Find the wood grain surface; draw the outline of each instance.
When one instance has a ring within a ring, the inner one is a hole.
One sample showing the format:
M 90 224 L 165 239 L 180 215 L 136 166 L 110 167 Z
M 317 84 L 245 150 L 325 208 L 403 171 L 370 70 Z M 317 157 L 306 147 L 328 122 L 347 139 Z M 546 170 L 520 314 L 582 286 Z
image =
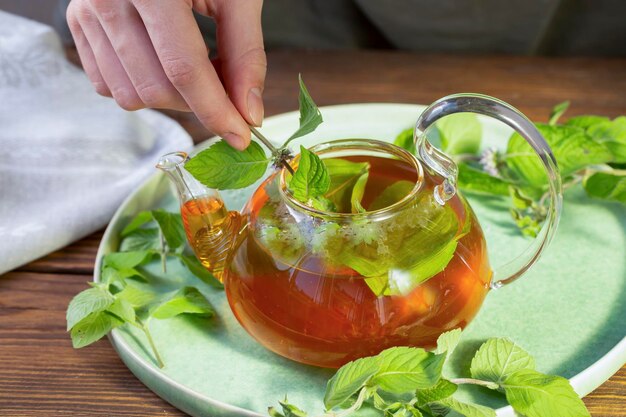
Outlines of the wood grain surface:
M 546 121 L 553 105 L 564 100 L 571 100 L 570 116 L 581 114 L 599 114 L 613 117 L 626 114 L 626 59 L 509 57 L 505 56 L 444 56 L 416 55 L 393 52 L 342 52 L 282 51 L 269 53 L 269 69 L 265 92 L 266 116 L 297 109 L 297 92 L 294 87 L 297 74 L 302 73 L 309 89 L 319 105 L 361 102 L 394 102 L 427 104 L 440 97 L 454 92 L 474 92 L 492 95 L 511 103 L 535 121 Z M 0 277 L 0 417 L 38 416 L 178 416 L 185 415 L 162 400 L 142 385 L 121 362 L 106 339 L 84 349 L 74 350 L 65 328 L 65 309 L 71 298 L 87 286 L 85 282 L 91 280 L 97 247 L 102 235 L 101 230 L 80 241 Z M 583 400 L 594 417 L 626 417 L 626 366 Z M 197 142 L 211 135 L 187 114 L 167 112 L 185 126 Z

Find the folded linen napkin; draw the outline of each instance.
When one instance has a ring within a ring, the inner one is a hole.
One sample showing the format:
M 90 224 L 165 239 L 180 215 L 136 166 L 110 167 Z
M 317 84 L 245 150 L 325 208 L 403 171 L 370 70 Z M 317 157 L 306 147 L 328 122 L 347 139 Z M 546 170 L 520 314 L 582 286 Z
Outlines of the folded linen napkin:
M 46 254 L 103 227 L 110 219 L 121 202 L 141 181 L 155 171 L 154 166 L 160 155 L 171 151 L 191 148 L 191 138 L 177 123 L 157 112 L 146 110 L 127 112 L 119 108 L 114 101 L 97 95 L 83 72 L 66 61 L 58 36 L 50 27 L 0 11 L 0 274 Z

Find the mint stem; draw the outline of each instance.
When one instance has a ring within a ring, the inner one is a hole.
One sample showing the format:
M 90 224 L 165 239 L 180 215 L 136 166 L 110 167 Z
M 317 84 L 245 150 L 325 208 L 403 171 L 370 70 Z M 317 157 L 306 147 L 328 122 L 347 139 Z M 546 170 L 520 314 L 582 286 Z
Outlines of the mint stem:
M 159 235 L 161 248 L 160 249 L 161 264 L 163 272 L 163 273 L 167 273 L 166 260 L 166 253 L 165 240 L 164 235 L 161 229 L 159 227 Z
M 458 378 L 456 379 L 451 379 L 450 382 L 451 382 L 458 385 L 465 384 L 470 384 L 483 386 L 493 390 L 499 389 L 499 385 L 497 383 L 470 378 Z
M 253 126 L 249 126 L 250 130 L 254 136 L 258 138 L 271 152 L 273 157 L 277 158 L 281 157 L 281 150 L 277 149 L 270 141 Z M 294 171 L 287 161 L 281 158 L 281 164 L 293 175 Z
M 156 345 L 152 337 L 148 327 L 148 323 L 143 323 L 138 318 L 136 323 L 132 322 L 128 322 L 139 329 L 141 329 L 144 333 L 152 350 L 157 362 L 157 365 L 162 369 L 165 365 L 156 347 Z

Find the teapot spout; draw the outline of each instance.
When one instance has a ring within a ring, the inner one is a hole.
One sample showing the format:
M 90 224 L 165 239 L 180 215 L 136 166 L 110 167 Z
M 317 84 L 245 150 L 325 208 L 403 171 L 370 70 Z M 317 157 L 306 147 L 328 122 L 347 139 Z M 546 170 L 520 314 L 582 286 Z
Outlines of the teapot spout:
M 180 213 L 188 242 L 198 260 L 208 270 L 218 279 L 222 282 L 227 261 L 237 237 L 241 223 L 241 215 L 235 211 L 229 211 L 217 190 L 205 186 L 198 181 L 183 167 L 189 158 L 185 152 L 174 152 L 162 156 L 156 166 L 160 170 L 164 171 L 175 187 L 180 204 Z

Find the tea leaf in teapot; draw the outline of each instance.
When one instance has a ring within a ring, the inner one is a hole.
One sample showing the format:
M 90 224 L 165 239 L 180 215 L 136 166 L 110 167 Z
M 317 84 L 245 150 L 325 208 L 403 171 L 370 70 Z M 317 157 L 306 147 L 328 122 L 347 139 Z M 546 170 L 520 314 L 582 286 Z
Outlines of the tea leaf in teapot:
M 428 404 L 429 408 L 438 415 L 447 415 L 451 410 L 465 417 L 496 417 L 496 413 L 494 409 L 485 406 L 469 403 L 462 402 L 452 397 L 448 397 Z
M 470 370 L 471 376 L 476 379 L 493 382 L 499 384 L 503 382 L 511 374 L 519 370 L 535 370 L 535 361 L 527 352 L 509 339 L 501 338 L 493 338 L 484 343 L 479 349 L 472 360 Z
M 585 180 L 583 184 L 585 190 L 590 197 L 606 200 L 622 202 L 626 204 L 626 172 L 620 175 L 601 172 L 599 172 L 592 175 Z
M 283 144 L 283 148 L 287 146 L 291 141 L 297 138 L 308 134 L 314 131 L 323 121 L 321 113 L 309 93 L 304 83 L 300 74 L 299 75 L 299 86 L 300 90 L 299 95 L 299 108 L 300 116 L 299 123 L 300 125 L 297 131 L 291 135 L 287 141 Z
M 359 176 L 357 180 L 352 189 L 351 200 L 351 209 L 352 213 L 363 213 L 367 211 L 361 204 L 369 176 L 369 172 L 366 172 Z
M 476 114 L 468 113 L 456 113 L 443 118 L 435 123 L 440 135 L 442 150 L 452 155 L 465 154 L 473 154 L 479 151 L 482 137 L 482 126 L 478 120 Z
M 407 180 L 400 180 L 385 188 L 382 193 L 380 193 L 368 207 L 370 211 L 378 210 L 392 205 L 403 199 L 405 197 L 412 191 L 415 186 L 415 183 Z
M 571 126 L 552 126 L 544 124 L 536 124 L 537 128 L 550 146 L 556 158 L 563 178 L 589 165 L 611 162 L 614 158 L 610 150 L 603 144 L 592 139 L 583 129 Z M 525 139 L 515 132 L 509 140 L 506 153 L 506 164 L 516 175 L 521 181 L 534 187 L 541 188 L 547 184 L 547 179 L 539 159 Z
M 561 416 L 566 417 L 589 417 L 590 415 L 583 402 L 573 389 L 568 380 L 562 377 L 546 375 L 531 369 L 521 369 L 507 376 L 501 385 L 505 392 L 507 400 L 517 412 L 527 417 Z
M 158 319 L 165 319 L 174 317 L 181 314 L 191 314 L 206 317 L 211 317 L 215 314 L 214 310 L 208 301 L 200 291 L 194 287 L 185 287 L 172 295 L 167 299 L 150 311 L 151 316 Z
M 185 168 L 199 181 L 207 187 L 223 190 L 243 188 L 252 184 L 262 177 L 266 171 L 271 158 L 267 158 L 263 149 L 257 142 L 252 141 L 244 151 L 239 151 L 233 148 L 225 141 L 221 140 L 210 147 L 198 153 L 185 164 Z
M 419 348 L 403 347 L 393 347 L 382 352 L 378 355 L 381 359 L 380 371 L 372 378 L 371 383 L 379 386 L 384 391 L 395 394 L 401 394 L 421 389 L 429 388 L 435 385 L 441 377 L 442 368 L 446 358 L 446 355 L 437 355 Z
M 381 365 L 381 360 L 377 357 L 368 357 L 355 360 L 341 367 L 333 377 L 328 381 L 324 398 L 324 404 L 327 410 L 329 410 L 344 403 L 364 386 L 368 383 L 372 376 L 379 372 Z
M 313 153 L 302 146 L 300 146 L 301 151 L 300 158 L 297 169 L 289 182 L 288 187 L 294 197 L 302 202 L 306 203 L 311 199 L 323 195 L 328 191 L 330 184 L 330 180 L 328 172 L 319 156 Z
M 351 199 L 355 185 L 362 176 L 368 173 L 370 166 L 368 162 L 353 162 L 339 158 L 329 158 L 323 160 L 330 178 L 330 185 L 328 190 L 324 197 L 333 202 L 337 212 L 346 213 L 351 211 Z

